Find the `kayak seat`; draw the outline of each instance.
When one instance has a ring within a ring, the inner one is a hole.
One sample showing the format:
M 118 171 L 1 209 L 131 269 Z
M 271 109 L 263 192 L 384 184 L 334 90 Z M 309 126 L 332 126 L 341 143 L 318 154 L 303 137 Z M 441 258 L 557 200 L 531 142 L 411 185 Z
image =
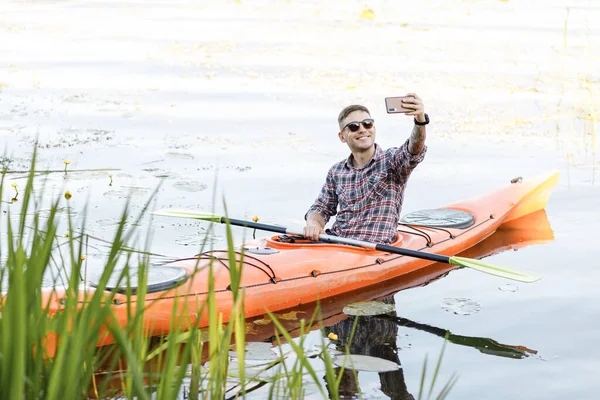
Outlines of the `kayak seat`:
M 308 239 L 306 239 L 302 236 L 298 235 L 282 234 L 284 235 L 279 235 L 274 238 L 278 242 L 288 243 L 309 244 L 321 244 L 324 242 L 320 241 L 315 241 Z

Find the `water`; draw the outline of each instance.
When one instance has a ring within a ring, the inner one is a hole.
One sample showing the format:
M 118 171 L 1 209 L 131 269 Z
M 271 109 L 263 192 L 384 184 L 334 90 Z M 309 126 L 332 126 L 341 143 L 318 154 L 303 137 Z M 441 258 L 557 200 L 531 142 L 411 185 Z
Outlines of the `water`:
M 401 291 L 385 298 L 396 308 L 396 320 L 365 320 L 362 350 L 380 357 L 388 355 L 403 368 L 387 373 L 358 372 L 360 388 L 371 398 L 386 398 L 395 393 L 417 393 L 424 358 L 436 359 L 444 339 L 435 333 L 450 331 L 456 340 L 447 344 L 439 382 L 446 382 L 455 371 L 460 377 L 449 398 L 464 399 L 591 399 L 597 397 L 599 316 L 597 231 L 600 221 L 600 199 L 597 130 L 583 117 L 597 110 L 598 76 L 599 10 L 592 2 L 566 0 L 480 3 L 462 1 L 410 3 L 372 1 L 375 20 L 360 20 L 363 2 L 262 2 L 80 2 L 76 1 L 6 2 L 0 6 L 0 134 L 13 170 L 26 170 L 35 138 L 41 143 L 39 167 L 61 170 L 69 159 L 68 170 L 113 168 L 118 170 L 59 173 L 39 177 L 48 187 L 38 195 L 47 202 L 69 189 L 74 219 L 82 222 L 84 205 L 88 207 L 88 270 L 95 273 L 127 200 L 131 200 L 130 226 L 158 186 L 151 208 L 180 208 L 224 212 L 243 220 L 258 216 L 261 222 L 297 226 L 320 189 L 329 165 L 347 156 L 347 148 L 337 140 L 335 117 L 347 103 L 363 102 L 371 109 L 378 128 L 378 141 L 384 148 L 402 143 L 412 128 L 410 119 L 385 114 L 383 98 L 414 91 L 423 98 L 432 122 L 428 127 L 428 155 L 409 181 L 403 213 L 440 206 L 505 185 L 510 179 L 558 168 L 562 175 L 546 209 L 554 239 L 492 256 L 488 261 L 542 272 L 544 279 L 532 285 L 516 284 L 465 269 L 457 270 L 426 286 Z M 158 217 L 151 222 L 151 251 L 162 259 L 192 256 L 202 246 L 197 236 L 206 234 L 206 224 Z M 481 338 L 525 349 L 515 357 L 493 355 L 463 343 L 488 343 L 495 352 L 510 351 L 493 343 L 464 338 Z M 444 310 L 443 299 L 469 299 L 481 307 L 467 316 Z M 217 246 L 225 246 L 224 233 L 219 227 L 209 238 Z M 252 232 L 234 228 L 235 241 L 241 244 Z M 6 177 L 23 189 L 26 173 Z M 2 200 L 9 203 L 14 194 L 9 185 Z M 328 329 L 344 331 L 344 319 Z M 392 285 L 373 296 L 394 292 Z M 345 389 L 349 394 L 354 386 L 348 379 Z M 567 34 L 563 31 L 568 6 Z

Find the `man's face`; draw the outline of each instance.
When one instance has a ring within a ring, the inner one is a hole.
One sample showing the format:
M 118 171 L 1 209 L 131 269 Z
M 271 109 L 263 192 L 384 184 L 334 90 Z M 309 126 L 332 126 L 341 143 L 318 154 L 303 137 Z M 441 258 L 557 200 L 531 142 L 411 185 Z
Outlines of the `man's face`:
M 352 152 L 356 151 L 361 152 L 369 150 L 374 145 L 376 136 L 376 130 L 374 125 L 366 129 L 362 121 L 367 120 L 371 120 L 372 117 L 365 111 L 358 110 L 350 113 L 342 122 L 341 126 L 342 130 L 338 135 L 340 139 L 343 143 L 347 143 Z M 354 122 L 358 123 L 358 129 L 353 133 L 348 125 Z

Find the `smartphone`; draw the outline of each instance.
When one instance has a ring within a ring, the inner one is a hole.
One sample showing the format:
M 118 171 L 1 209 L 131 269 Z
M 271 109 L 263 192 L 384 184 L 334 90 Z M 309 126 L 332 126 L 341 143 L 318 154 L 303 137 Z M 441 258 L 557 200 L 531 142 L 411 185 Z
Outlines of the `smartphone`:
M 404 108 L 403 109 L 402 103 L 402 99 L 404 99 L 412 96 L 403 96 L 399 97 L 389 97 L 385 98 L 385 100 L 386 110 L 388 114 L 399 113 L 404 113 L 412 111 L 412 110 Z

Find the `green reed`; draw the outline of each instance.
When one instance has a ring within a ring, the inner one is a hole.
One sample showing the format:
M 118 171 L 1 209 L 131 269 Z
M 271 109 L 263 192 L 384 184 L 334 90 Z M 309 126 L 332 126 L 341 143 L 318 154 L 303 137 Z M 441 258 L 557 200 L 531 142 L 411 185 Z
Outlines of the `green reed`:
M 143 399 L 174 399 L 185 389 L 190 399 L 220 399 L 243 395 L 270 384 L 270 397 L 303 399 L 305 380 L 312 380 L 323 397 L 336 399 L 342 373 L 334 367 L 328 347 L 323 338 L 318 356 L 324 364 L 326 389 L 319 378 L 303 348 L 307 335 L 316 324 L 317 311 L 310 321 L 301 322 L 299 338 L 294 339 L 273 314 L 269 314 L 276 328 L 279 350 L 283 339 L 292 347 L 292 355 L 281 352 L 277 360 L 263 364 L 264 372 L 277 368 L 277 373 L 267 378 L 255 375 L 247 376 L 245 366 L 245 345 L 244 291 L 241 280 L 244 253 L 238 260 L 230 225 L 226 226 L 232 301 L 233 307 L 228 321 L 218 312 L 211 261 L 206 301 L 197 299 L 196 304 L 175 301 L 171 314 L 169 335 L 150 339 L 143 317 L 154 301 L 148 301 L 146 292 L 151 252 L 133 250 L 139 224 L 151 200 L 147 202 L 131 228 L 127 228 L 129 213 L 126 205 L 108 251 L 95 290 L 84 290 L 85 219 L 81 227 L 75 227 L 71 214 L 67 212 L 68 243 L 59 243 L 59 211 L 62 197 L 53 202 L 45 220 L 40 215 L 38 202 L 34 182 L 37 151 L 34 150 L 26 186 L 18 203 L 7 206 L 6 215 L 0 209 L 0 233 L 2 242 L 6 244 L 5 265 L 0 266 L 0 285 L 3 289 L 0 299 L 0 392 L 5 399 L 61 399 L 121 397 Z M 51 315 L 46 290 L 42 290 L 45 276 L 58 269 L 63 276 L 63 288 L 55 288 L 53 294 L 62 300 L 60 310 Z M 196 322 L 186 320 L 190 306 L 199 318 L 207 312 L 209 324 L 200 328 Z M 117 289 L 107 290 L 116 275 L 118 282 L 115 286 L 124 288 L 126 302 L 116 305 Z M 239 368 L 232 370 L 230 351 L 234 343 Z M 125 307 L 127 316 L 126 321 L 119 321 L 114 307 Z M 115 344 L 99 347 L 95 346 L 106 335 L 111 335 Z M 0 177 L 0 197 L 3 193 L 4 178 Z M 293 355 L 294 363 L 290 368 L 286 362 Z M 151 246 L 147 238 L 145 248 Z M 12 210 L 19 205 L 18 213 Z

